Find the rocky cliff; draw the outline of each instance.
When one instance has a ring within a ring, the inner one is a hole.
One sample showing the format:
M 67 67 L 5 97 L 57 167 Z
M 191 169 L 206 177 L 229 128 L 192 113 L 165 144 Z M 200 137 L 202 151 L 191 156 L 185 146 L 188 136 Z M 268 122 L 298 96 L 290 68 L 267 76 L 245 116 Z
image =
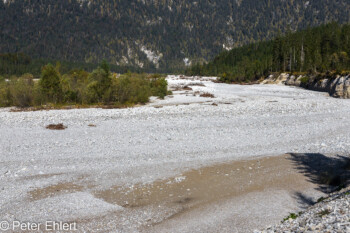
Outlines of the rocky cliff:
M 350 98 L 350 74 L 344 75 L 327 74 L 321 75 L 322 74 L 316 75 L 294 75 L 286 73 L 276 74 L 271 75 L 263 81 L 262 80 L 261 84 L 282 84 L 301 87 L 315 91 L 328 92 L 331 96 L 339 98 Z

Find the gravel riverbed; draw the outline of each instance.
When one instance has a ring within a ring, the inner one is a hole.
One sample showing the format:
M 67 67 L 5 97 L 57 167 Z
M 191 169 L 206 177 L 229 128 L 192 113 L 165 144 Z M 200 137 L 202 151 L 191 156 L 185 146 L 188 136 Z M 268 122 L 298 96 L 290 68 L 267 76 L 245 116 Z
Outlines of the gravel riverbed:
M 9 221 L 16 219 L 31 221 L 40 221 L 45 218 L 56 219 L 73 215 L 77 218 L 94 218 L 113 211 L 122 211 L 122 207 L 106 203 L 89 194 L 97 190 L 105 190 L 115 186 L 130 187 L 136 184 L 147 184 L 159 179 L 165 179 L 189 170 L 220 163 L 263 156 L 270 156 L 288 153 L 318 153 L 347 154 L 350 150 L 350 100 L 330 98 L 327 94 L 280 85 L 252 85 L 244 86 L 223 84 L 211 82 L 211 78 L 187 78 L 179 76 L 168 76 L 169 87 L 178 90 L 163 100 L 153 98 L 150 104 L 138 107 L 125 109 L 81 109 L 26 112 L 11 112 L 9 108 L 0 109 L 0 218 Z M 62 183 L 73 183 L 77 186 L 69 191 L 68 197 L 76 206 L 72 209 L 62 196 L 46 197 L 34 202 L 29 200 L 31 191 Z M 46 129 L 46 125 L 63 123 L 68 129 L 56 131 Z M 213 94 L 216 98 L 205 98 L 198 95 L 205 92 Z M 87 207 L 83 204 L 88 202 L 93 211 L 81 211 Z M 189 84 L 192 90 L 180 89 Z M 97 127 L 89 127 L 90 123 Z M 65 211 L 72 214 L 65 215 Z
M 295 219 L 291 218 L 287 219 L 281 224 L 269 227 L 268 229 L 261 231 L 255 231 L 255 233 L 263 233 L 286 232 L 293 232 L 297 233 L 308 232 L 316 232 L 329 233 L 338 232 L 336 233 L 350 232 L 350 190 L 348 187 L 347 189 L 334 193 L 330 195 L 322 201 L 312 206 L 305 211 L 298 214 L 299 216 Z

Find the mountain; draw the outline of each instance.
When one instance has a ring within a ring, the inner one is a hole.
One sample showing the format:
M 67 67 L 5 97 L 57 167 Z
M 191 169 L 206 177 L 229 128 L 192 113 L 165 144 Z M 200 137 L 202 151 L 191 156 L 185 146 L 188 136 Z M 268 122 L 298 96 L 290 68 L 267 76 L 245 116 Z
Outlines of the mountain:
M 253 42 L 274 38 L 278 31 L 285 32 L 288 28 L 293 31 L 333 21 L 342 23 L 350 21 L 350 2 L 346 0 L 228 0 L 0 0 L 0 53 L 24 53 L 33 58 L 58 59 L 65 61 L 96 63 L 106 58 L 111 64 L 134 66 L 142 68 L 147 71 L 169 72 L 183 69 L 186 65 L 208 61 L 224 49 L 229 49 Z

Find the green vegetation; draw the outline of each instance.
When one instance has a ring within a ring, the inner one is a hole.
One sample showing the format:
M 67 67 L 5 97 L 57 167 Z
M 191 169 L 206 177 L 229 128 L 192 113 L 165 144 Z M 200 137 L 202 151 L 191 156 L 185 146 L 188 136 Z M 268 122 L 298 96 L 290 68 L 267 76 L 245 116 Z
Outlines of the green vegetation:
M 290 219 L 296 219 L 301 213 L 301 212 L 298 214 L 292 213 L 291 212 L 289 216 L 283 219 L 282 223 Z
M 129 106 L 140 103 L 143 104 L 149 101 L 149 96 L 157 96 L 163 99 L 167 94 L 167 83 L 164 77 L 157 74 L 152 75 L 128 73 L 119 77 L 110 71 L 109 63 L 103 62 L 98 68 L 89 73 L 83 70 L 73 70 L 63 75 L 60 72 L 60 64 L 58 63 L 54 66 L 49 64 L 42 68 L 40 79 L 36 82 L 32 74 L 25 74 L 19 77 L 14 76 L 7 80 L 0 76 L 0 107 L 14 106 L 23 107 L 53 105 L 105 105 L 118 107 L 125 106 Z
M 325 72 L 333 70 L 340 74 L 344 70 L 350 70 L 350 25 L 348 24 L 341 26 L 336 23 L 331 23 L 326 25 L 293 33 L 289 32 L 283 36 L 279 36 L 273 40 L 265 42 L 256 43 L 245 46 L 221 53 L 212 61 L 207 64 L 201 65 L 195 65 L 188 70 L 186 74 L 195 75 L 211 75 L 220 76 L 222 82 L 248 82 L 257 80 L 273 72 L 286 72 L 295 73 L 306 72 L 310 73 Z M 303 78 L 301 83 L 307 83 L 309 78 Z
M 317 203 L 321 202 L 327 199 L 324 197 L 320 197 L 317 201 Z
M 39 78 L 41 74 L 42 67 L 49 63 L 53 64 L 60 63 L 60 71 L 63 73 L 67 73 L 72 70 L 76 70 L 80 69 L 85 70 L 91 72 L 96 67 L 96 63 L 78 62 L 62 61 L 55 59 L 45 59 L 43 58 L 35 59 L 23 53 L 7 53 L 1 54 L 0 52 L 0 72 L 3 76 L 10 77 L 14 75 L 19 76 L 28 73 L 32 74 L 34 77 Z M 109 65 L 112 72 L 125 73 L 129 71 L 136 72 L 140 72 L 143 70 L 138 68 L 127 66 Z
M 324 216 L 330 214 L 330 212 L 327 208 L 326 210 L 323 210 L 318 213 L 318 216 L 322 218 Z
M 301 83 L 303 84 L 307 84 L 309 81 L 309 77 L 302 77 L 300 80 Z
M 227 48 L 233 48 L 257 41 L 261 41 L 274 38 L 280 29 L 283 34 L 289 26 L 294 31 L 299 30 L 333 21 L 344 23 L 350 22 L 350 2 L 346 0 L 315 0 L 311 1 L 299 0 L 288 1 L 274 0 L 238 0 L 234 1 L 210 0 L 179 0 L 173 1 L 167 0 L 157 1 L 147 0 L 143 1 L 137 0 L 91 0 L 87 1 L 79 0 L 59 1 L 55 0 L 35 1 L 12 0 L 5 2 L 0 0 L 0 53 L 11 53 L 15 52 L 29 54 L 32 58 L 32 64 L 41 63 L 37 70 L 40 75 L 40 67 L 50 62 L 54 64 L 59 60 L 62 65 L 61 73 L 66 73 L 64 61 L 72 61 L 93 64 L 101 63 L 101 58 L 106 58 L 111 64 L 130 65 L 138 67 L 141 61 L 145 72 L 170 72 L 185 69 L 184 58 L 189 58 L 193 64 L 210 60 L 223 50 L 223 44 Z M 159 63 L 159 70 L 147 57 L 141 49 L 142 45 L 148 49 L 163 55 Z M 30 70 L 12 75 L 20 75 L 27 73 L 38 74 Z M 43 63 L 38 59 L 45 59 Z

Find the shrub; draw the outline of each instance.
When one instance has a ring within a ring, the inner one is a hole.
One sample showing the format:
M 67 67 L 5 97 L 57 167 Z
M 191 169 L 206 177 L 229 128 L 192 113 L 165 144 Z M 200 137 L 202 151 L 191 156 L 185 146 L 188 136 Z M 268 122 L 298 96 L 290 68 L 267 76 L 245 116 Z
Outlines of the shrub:
M 126 103 L 144 103 L 148 102 L 149 98 L 151 95 L 151 88 L 149 84 L 149 82 L 144 75 L 137 75 L 127 74 L 118 78 L 116 82 L 116 98 L 118 102 L 123 104 Z
M 112 76 L 109 70 L 109 67 L 107 63 L 102 63 L 101 66 L 94 70 L 89 76 L 89 80 L 90 84 L 88 86 L 88 98 L 90 103 L 97 102 L 102 103 L 100 102 L 107 103 L 111 102 L 113 101 L 113 97 Z
M 33 76 L 29 74 L 27 74 L 17 79 L 12 79 L 10 82 L 10 92 L 12 100 L 12 104 L 18 107 L 28 107 L 33 105 L 34 97 L 34 92 L 33 94 L 34 87 Z
M 0 107 L 8 107 L 12 105 L 12 99 L 9 87 L 9 83 L 5 82 L 4 78 L 3 80 L 0 80 Z
M 304 85 L 306 85 L 309 81 L 309 77 L 302 77 L 300 80 L 300 82 Z
M 89 83 L 86 90 L 85 95 L 87 103 L 91 104 L 92 103 L 98 103 L 100 100 L 100 96 L 98 94 L 98 83 L 97 81 L 93 81 Z
M 110 72 L 108 64 L 104 62 L 90 74 L 81 70 L 74 70 L 62 76 L 59 74 L 59 65 L 54 66 L 49 64 L 42 69 L 41 79 L 37 82 L 33 82 L 33 76 L 29 74 L 24 75 L 19 78 L 13 77 L 9 83 L 0 77 L 0 106 L 13 106 L 26 107 L 35 105 L 52 104 L 64 104 L 68 103 L 87 104 L 103 103 L 109 105 L 122 106 L 148 102 L 150 96 L 158 96 L 163 99 L 169 93 L 167 89 L 167 81 L 160 75 L 133 74 L 129 73 L 118 78 Z
M 89 102 L 87 96 L 87 87 L 89 83 L 89 78 L 88 80 L 89 73 L 85 71 L 81 70 L 73 70 L 63 76 L 61 81 L 64 99 L 65 104 L 66 103 L 71 102 L 73 103 L 86 104 Z
M 167 88 L 168 84 L 165 78 L 160 76 L 161 75 L 153 75 L 150 77 L 151 81 L 150 83 L 152 95 L 155 96 L 159 96 L 162 100 L 166 96 L 168 92 Z

